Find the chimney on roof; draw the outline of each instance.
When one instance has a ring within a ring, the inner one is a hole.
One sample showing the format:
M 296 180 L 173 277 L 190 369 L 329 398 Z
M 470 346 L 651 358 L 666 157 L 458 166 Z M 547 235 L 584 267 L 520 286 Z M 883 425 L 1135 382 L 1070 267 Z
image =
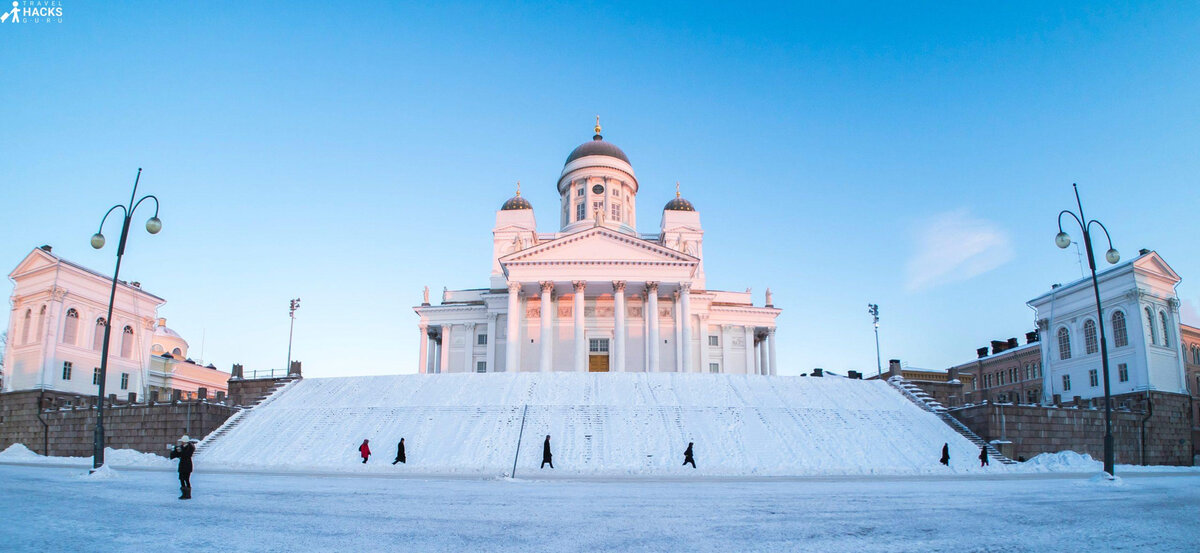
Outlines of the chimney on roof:
M 1139 250 L 1139 255 L 1145 255 L 1151 252 L 1151 250 L 1143 248 Z M 43 248 L 47 248 L 49 247 L 44 246 Z M 48 249 L 46 250 L 49 251 Z
M 134 281 L 129 284 L 133 287 L 138 288 L 140 289 L 141 283 L 137 281 Z
M 989 351 L 988 347 L 982 347 L 976 349 L 978 358 L 984 358 L 988 356 L 988 351 Z
M 1063 285 L 1060 283 L 1056 283 L 1052 285 L 1052 289 L 1057 289 L 1061 287 Z
M 161 317 L 157 319 L 157 326 L 160 327 L 165 327 L 166 325 L 166 318 Z
M 1019 346 L 1017 338 L 1013 337 L 1012 337 L 1008 339 L 1007 344 L 1007 349 L 1013 349 Z
M 902 376 L 901 368 L 900 359 L 889 359 L 889 376 Z
M 52 246 L 48 245 L 43 245 L 38 248 L 48 253 L 52 253 Z
M 1039 332 L 1036 330 L 1029 332 L 1025 333 L 1026 344 L 1034 343 L 1039 341 Z
M 991 343 L 992 354 L 997 354 L 1002 352 L 1008 349 L 1008 342 L 1004 341 L 992 340 Z

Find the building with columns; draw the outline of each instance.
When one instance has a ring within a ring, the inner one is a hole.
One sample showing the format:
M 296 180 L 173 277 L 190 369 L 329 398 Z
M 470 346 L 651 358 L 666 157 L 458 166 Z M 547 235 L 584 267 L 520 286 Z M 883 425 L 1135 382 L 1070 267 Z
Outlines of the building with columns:
M 490 279 L 487 288 L 443 291 L 440 304 L 431 304 L 427 288 L 422 304 L 413 308 L 419 316 L 419 371 L 424 373 L 541 371 L 612 372 L 699 372 L 772 375 L 776 373 L 775 320 L 781 311 L 773 306 L 769 289 L 763 305 L 754 306 L 750 293 L 708 289 L 703 264 L 703 231 L 698 210 L 678 193 L 663 207 L 657 233 L 638 232 L 636 207 L 640 186 L 626 153 L 603 139 L 597 122 L 594 138 L 571 151 L 557 181 L 560 231 L 546 234 L 537 230 L 533 205 L 518 192 L 496 214 Z

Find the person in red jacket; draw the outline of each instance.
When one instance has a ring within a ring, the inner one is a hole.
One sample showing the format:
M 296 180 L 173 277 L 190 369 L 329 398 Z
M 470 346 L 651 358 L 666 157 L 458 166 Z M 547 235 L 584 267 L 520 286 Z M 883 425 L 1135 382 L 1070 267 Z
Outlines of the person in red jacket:
M 368 458 L 371 454 L 369 446 L 369 440 L 365 439 L 358 449 L 361 455 L 363 464 L 367 463 Z

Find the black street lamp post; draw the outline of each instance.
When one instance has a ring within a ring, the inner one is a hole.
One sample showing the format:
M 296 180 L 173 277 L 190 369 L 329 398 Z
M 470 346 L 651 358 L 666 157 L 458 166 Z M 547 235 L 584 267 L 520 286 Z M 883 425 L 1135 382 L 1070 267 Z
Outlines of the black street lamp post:
M 1111 237 L 1103 224 L 1096 220 L 1087 220 L 1084 214 L 1077 186 L 1073 184 L 1079 210 L 1078 215 L 1068 210 L 1063 210 L 1058 217 L 1059 232 L 1056 236 L 1055 243 L 1060 248 L 1067 248 L 1071 242 L 1069 235 L 1062 230 L 1062 215 L 1071 215 L 1078 223 L 1082 231 L 1094 290 L 1099 329 L 1104 391 L 1105 413 L 1104 458 L 1104 471 L 1110 475 L 1114 475 L 1114 440 L 1112 430 L 1109 367 L 1104 320 L 1098 286 L 1097 274 L 1090 233 L 1090 226 L 1095 223 L 1103 230 L 1110 246 L 1104 258 L 1112 265 L 1120 260 L 1119 252 L 1112 247 Z
M 106 375 L 112 325 L 113 307 L 122 257 L 125 250 L 131 219 L 134 212 L 143 201 L 150 199 L 155 203 L 155 215 L 147 220 L 145 227 L 150 234 L 157 234 L 163 226 L 158 216 L 159 202 L 155 196 L 147 195 L 135 201 L 141 170 L 139 167 L 129 205 L 118 204 L 110 208 L 102 220 L 98 231 L 91 239 L 92 248 L 101 249 L 106 241 L 101 231 L 108 216 L 119 207 L 123 213 L 123 222 L 117 250 L 116 267 L 113 274 L 102 347 L 97 400 L 97 417 L 94 435 L 94 453 L 93 470 L 100 468 L 104 463 L 104 455 L 105 439 L 103 422 Z

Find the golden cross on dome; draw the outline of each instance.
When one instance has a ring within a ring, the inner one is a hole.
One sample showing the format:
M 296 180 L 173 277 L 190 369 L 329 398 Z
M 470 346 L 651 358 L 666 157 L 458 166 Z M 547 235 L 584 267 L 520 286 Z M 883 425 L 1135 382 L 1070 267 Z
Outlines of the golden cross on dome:
M 521 182 L 517 181 L 516 188 L 516 196 L 519 197 L 520 195 L 520 183 Z
M 594 129 L 596 134 L 600 134 L 601 130 L 601 126 L 599 120 L 599 115 L 595 115 L 596 120 L 596 124 Z
M 676 183 L 676 197 L 679 198 L 680 198 L 680 189 L 679 191 L 680 184 L 678 180 Z

